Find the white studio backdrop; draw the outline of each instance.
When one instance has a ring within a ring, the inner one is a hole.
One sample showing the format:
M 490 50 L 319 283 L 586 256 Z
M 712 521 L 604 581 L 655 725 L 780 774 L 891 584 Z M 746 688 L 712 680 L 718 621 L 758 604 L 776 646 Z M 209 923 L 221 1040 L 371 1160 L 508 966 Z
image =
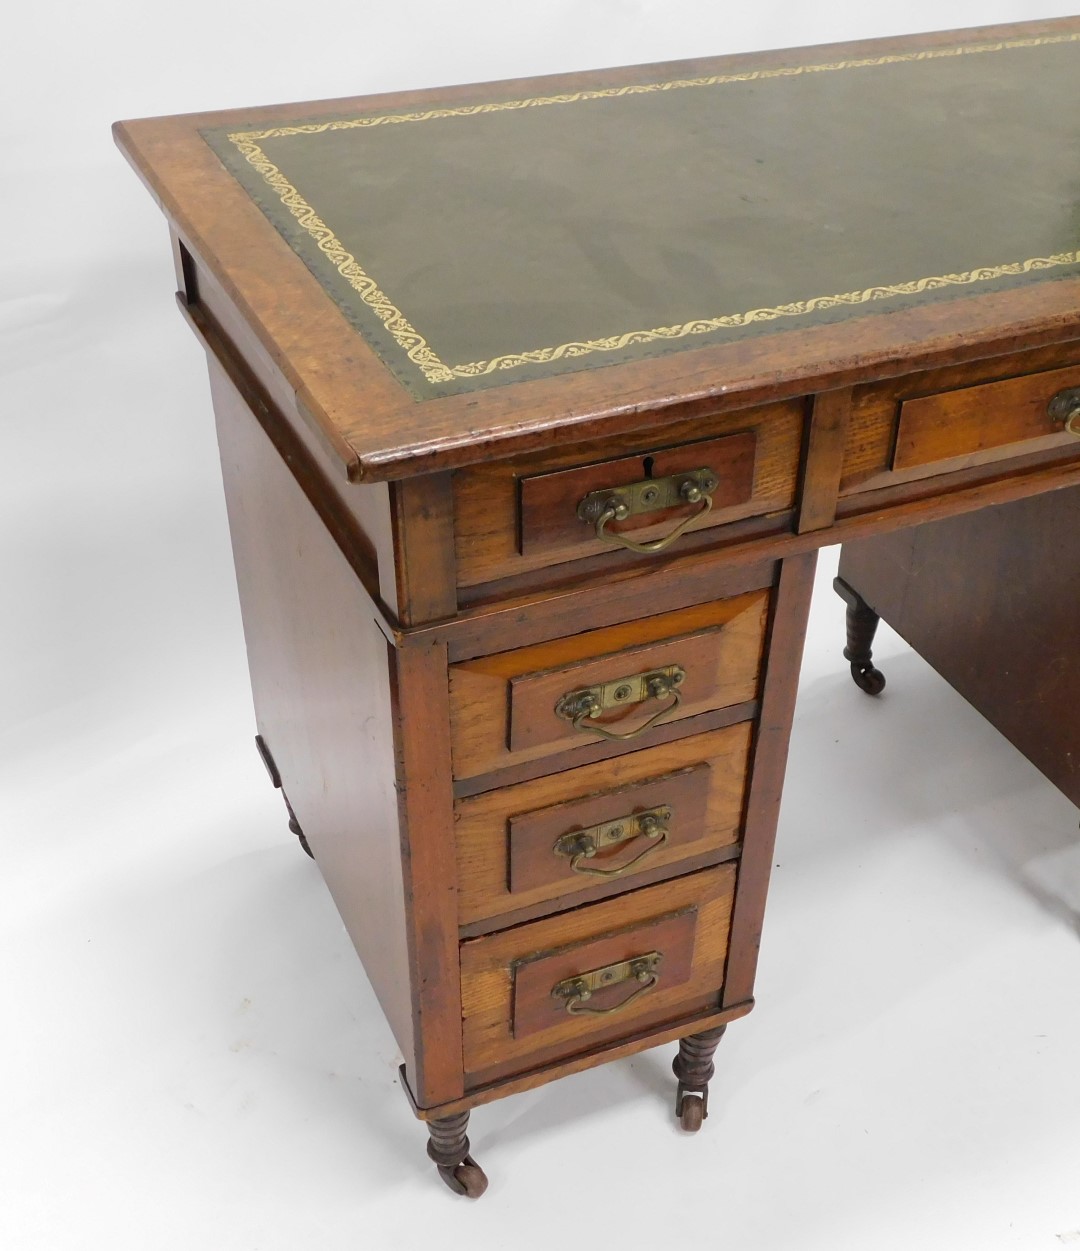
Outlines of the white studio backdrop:
M 481 1204 L 454 1202 L 424 1158 L 424 1134 L 397 1087 L 395 1046 L 314 868 L 298 851 L 252 747 L 253 721 L 202 355 L 174 310 L 165 221 L 110 142 L 115 118 L 360 94 L 1062 15 L 1070 6 L 1029 0 L 734 5 L 670 0 L 275 4 L 193 0 L 180 7 L 102 0 L 5 10 L 0 104 L 0 917 L 0 1246 L 11 1251 L 336 1251 L 340 1248 L 694 1246 L 742 1251 L 991 1251 L 1080 1245 L 1080 938 L 1080 842 L 1073 808 L 886 630 L 877 652 L 891 682 L 885 698 L 869 702 L 850 684 L 842 658 L 842 607 L 827 591 L 836 554 L 825 552 L 808 644 L 755 1014 L 732 1027 L 719 1052 L 712 1118 L 696 1140 L 679 1137 L 667 1048 L 480 1109 L 471 1136 L 493 1182 Z

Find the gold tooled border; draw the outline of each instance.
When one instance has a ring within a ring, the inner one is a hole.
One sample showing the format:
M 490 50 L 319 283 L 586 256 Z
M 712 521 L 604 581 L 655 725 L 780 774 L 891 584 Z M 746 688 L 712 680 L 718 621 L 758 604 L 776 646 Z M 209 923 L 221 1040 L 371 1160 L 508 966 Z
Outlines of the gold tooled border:
M 411 113 L 388 114 L 231 133 L 227 137 L 262 177 L 332 265 L 376 315 L 430 384 L 474 378 L 527 365 L 536 365 L 663 340 L 671 340 L 844 306 L 851 306 L 953 286 L 962 286 L 1080 263 L 1080 252 L 1071 252 L 848 293 L 828 295 L 782 305 L 601 338 L 546 347 L 453 366 L 446 364 L 282 173 L 264 154 L 258 141 L 271 138 L 483 114 L 682 89 L 929 60 L 1059 44 L 1080 43 L 1080 34 L 1064 34 L 803 66 L 756 70 L 740 73 L 582 91 L 551 96 L 476 104 Z

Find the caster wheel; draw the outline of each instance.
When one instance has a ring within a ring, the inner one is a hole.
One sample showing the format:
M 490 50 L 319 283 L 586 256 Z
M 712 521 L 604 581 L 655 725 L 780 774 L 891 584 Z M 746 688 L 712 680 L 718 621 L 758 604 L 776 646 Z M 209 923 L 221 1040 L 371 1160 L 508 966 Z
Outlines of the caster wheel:
M 689 1133 L 695 1133 L 699 1131 L 703 1123 L 704 1115 L 704 1103 L 702 1097 L 695 1095 L 684 1095 L 681 1108 L 680 1121 L 682 1129 Z
M 851 663 L 851 672 L 853 680 L 860 689 L 871 696 L 877 696 L 885 689 L 886 681 L 884 674 L 871 664 L 861 663 Z
M 438 1171 L 444 1182 L 455 1194 L 462 1195 L 472 1199 L 478 1199 L 483 1195 L 488 1187 L 488 1180 L 484 1172 L 470 1155 L 460 1164 L 453 1167 L 439 1166 Z

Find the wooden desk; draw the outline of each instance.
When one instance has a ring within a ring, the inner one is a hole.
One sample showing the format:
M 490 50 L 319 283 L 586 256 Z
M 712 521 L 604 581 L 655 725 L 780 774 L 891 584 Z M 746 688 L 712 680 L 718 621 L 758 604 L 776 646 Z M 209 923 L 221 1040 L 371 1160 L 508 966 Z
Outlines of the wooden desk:
M 713 1052 L 727 1024 L 749 1011 L 816 549 L 843 540 L 841 591 L 849 603 L 848 661 L 863 689 L 881 691 L 869 646 L 881 611 L 1075 799 L 1071 744 L 1039 714 L 1053 694 L 1068 712 L 1059 605 L 1076 603 L 1070 523 L 1080 488 L 1080 241 L 1076 175 L 1080 109 L 1080 18 L 1002 28 L 350 100 L 121 123 L 116 138 L 170 219 L 182 311 L 207 350 L 263 759 L 289 805 L 290 826 L 316 858 L 403 1051 L 403 1083 L 430 1131 L 429 1154 L 452 1189 L 476 1196 L 487 1185 L 465 1137 L 472 1107 L 655 1044 L 678 1041 L 676 1113 L 692 1132 L 706 1116 Z M 1000 669 L 1021 654 L 1020 679 Z

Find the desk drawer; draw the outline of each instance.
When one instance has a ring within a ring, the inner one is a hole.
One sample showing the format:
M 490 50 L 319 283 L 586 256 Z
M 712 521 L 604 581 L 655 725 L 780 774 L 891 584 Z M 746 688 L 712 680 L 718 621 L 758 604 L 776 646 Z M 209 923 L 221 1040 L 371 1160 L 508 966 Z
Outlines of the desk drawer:
M 461 944 L 464 1062 L 469 1085 L 476 1085 L 668 1022 L 706 1012 L 718 1006 L 727 952 L 735 878 L 734 867 L 723 865 L 558 916 Z
M 455 476 L 455 520 L 459 584 L 466 588 L 591 557 L 643 558 L 626 550 L 619 538 L 642 543 L 661 540 L 686 522 L 687 539 L 675 539 L 671 551 L 690 545 L 692 532 L 771 514 L 784 514 L 794 506 L 806 402 L 799 400 L 723 415 L 702 412 L 691 420 L 668 418 L 662 428 L 622 438 L 575 445 L 460 471 Z M 604 523 L 602 539 L 597 537 L 597 524 L 604 511 L 582 503 L 634 487 L 633 516 Z M 704 475 L 712 504 L 682 496 L 686 475 Z
M 1071 415 L 1080 416 L 1080 367 L 1071 367 L 975 386 L 941 394 L 909 399 L 901 405 L 892 468 L 901 472 L 960 458 L 970 464 L 1004 455 L 1042 450 L 1076 438 L 1064 428 Z
M 455 822 L 461 924 L 466 925 L 546 904 L 545 912 L 578 905 L 583 892 L 602 893 L 632 889 L 644 873 L 666 868 L 672 873 L 686 860 L 738 845 L 752 726 L 741 724 L 458 801 Z M 574 843 L 585 832 L 597 849 L 592 856 Z M 655 816 L 656 822 L 642 830 L 641 814 Z
M 648 747 L 651 729 L 756 698 L 769 595 L 761 591 L 456 664 L 450 670 L 451 726 L 455 777 L 467 778 L 599 743 L 633 741 Z
M 1059 411 L 1050 412 L 1055 398 L 1080 386 L 1080 349 L 1075 342 L 895 378 L 854 388 L 841 479 L 841 498 L 857 506 L 857 496 L 893 489 L 950 474 L 966 474 L 965 481 L 989 479 L 1011 470 L 1010 460 L 1036 466 L 1067 461 L 1080 446 L 1066 430 Z

